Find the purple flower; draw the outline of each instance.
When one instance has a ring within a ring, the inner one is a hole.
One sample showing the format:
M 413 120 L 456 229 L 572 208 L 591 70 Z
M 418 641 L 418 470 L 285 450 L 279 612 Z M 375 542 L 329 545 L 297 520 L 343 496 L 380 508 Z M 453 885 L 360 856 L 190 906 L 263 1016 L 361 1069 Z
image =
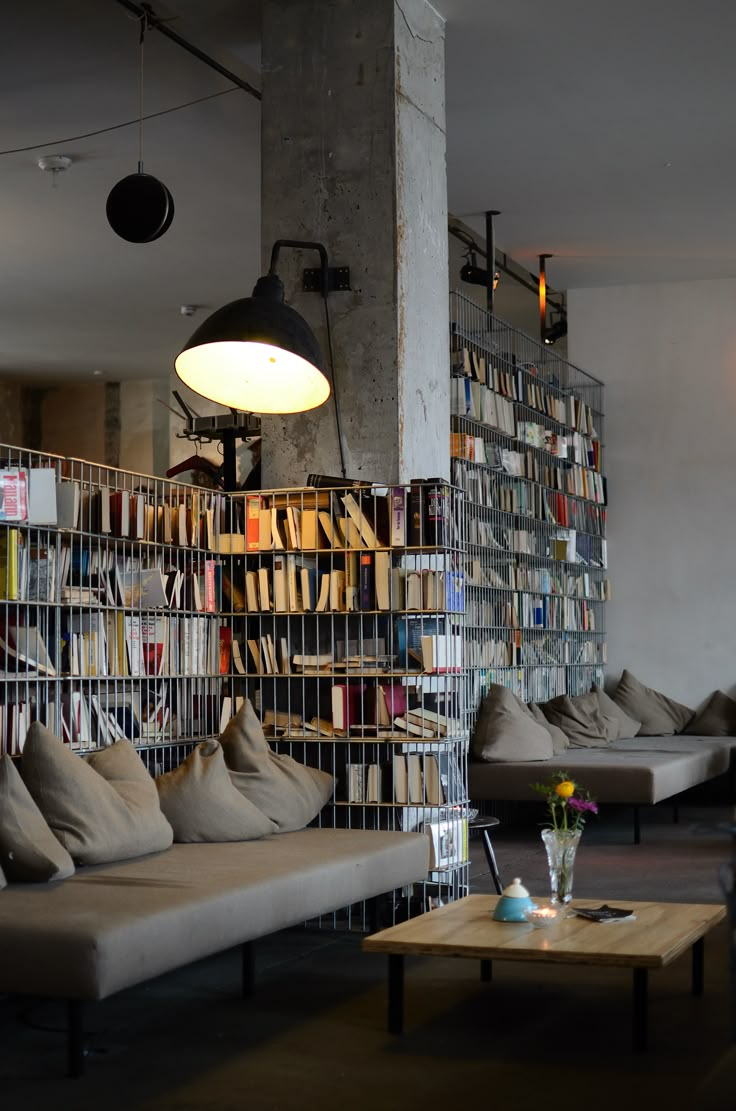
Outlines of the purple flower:
M 570 797 L 567 801 L 567 807 L 572 810 L 576 811 L 580 813 L 585 812 L 589 812 L 594 814 L 598 814 L 598 807 L 596 802 L 592 800 L 587 800 L 575 797 Z

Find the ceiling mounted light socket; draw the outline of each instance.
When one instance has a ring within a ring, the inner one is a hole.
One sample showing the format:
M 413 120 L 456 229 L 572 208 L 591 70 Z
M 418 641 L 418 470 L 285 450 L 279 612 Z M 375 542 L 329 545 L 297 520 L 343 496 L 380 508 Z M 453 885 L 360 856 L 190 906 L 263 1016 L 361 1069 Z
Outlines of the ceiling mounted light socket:
M 72 165 L 72 157 L 61 155 L 52 155 L 50 156 L 44 156 L 38 159 L 37 165 L 42 170 L 54 174 L 65 171 Z

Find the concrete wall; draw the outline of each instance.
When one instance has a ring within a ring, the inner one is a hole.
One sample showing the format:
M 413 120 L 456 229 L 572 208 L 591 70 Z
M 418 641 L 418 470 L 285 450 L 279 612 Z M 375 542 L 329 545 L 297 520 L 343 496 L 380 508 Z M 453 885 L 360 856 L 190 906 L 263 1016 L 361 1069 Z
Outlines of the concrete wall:
M 693 707 L 716 687 L 734 695 L 736 688 L 736 435 L 736 280 L 717 280 L 569 291 L 569 345 L 571 361 L 590 369 L 606 383 L 605 465 L 610 498 L 608 547 L 614 597 L 609 608 L 609 674 L 612 679 L 626 666 L 646 683 Z

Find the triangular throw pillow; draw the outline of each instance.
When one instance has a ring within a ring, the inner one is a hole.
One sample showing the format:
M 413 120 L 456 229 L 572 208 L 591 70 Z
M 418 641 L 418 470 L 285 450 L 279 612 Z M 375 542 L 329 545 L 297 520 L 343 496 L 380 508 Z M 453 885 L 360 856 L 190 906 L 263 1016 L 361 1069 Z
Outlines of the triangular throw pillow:
M 482 704 L 474 732 L 472 746 L 474 755 L 477 759 L 487 762 L 543 761 L 551 758 L 553 754 L 552 738 L 549 729 L 537 722 L 525 705 L 507 687 L 497 684 L 492 684 Z
M 716 736 L 736 736 L 736 701 L 717 689 L 682 732 L 687 735 Z
M 276 825 L 257 809 L 233 784 L 224 761 L 223 751 L 219 742 L 210 740 L 200 743 L 177 768 L 156 778 L 155 782 L 158 792 L 162 811 L 173 828 L 175 842 L 226 842 L 258 839 L 276 832 Z
M 642 722 L 638 735 L 643 736 L 671 735 L 683 732 L 694 717 L 694 711 L 686 706 L 643 684 L 629 670 L 624 670 L 613 696 L 613 700 L 629 717 Z
M 229 723 L 220 739 L 231 779 L 235 787 L 263 813 L 276 824 L 278 833 L 301 829 L 314 819 L 333 794 L 335 781 L 332 775 L 307 765 L 302 765 L 288 756 L 274 753 L 265 738 L 261 724 L 247 698 L 238 713 Z
M 162 813 L 155 784 L 130 742 L 122 740 L 86 759 L 69 751 L 62 742 L 40 723 L 34 723 L 28 731 L 22 755 L 22 775 L 30 792 L 53 832 L 77 864 L 87 865 L 113 862 L 164 850 L 171 845 L 173 838 L 172 828 Z
M 5 755 L 0 758 L 0 863 L 7 879 L 13 882 L 39 883 L 68 878 L 74 873 L 74 864 L 70 855 L 54 835 L 9 756 Z

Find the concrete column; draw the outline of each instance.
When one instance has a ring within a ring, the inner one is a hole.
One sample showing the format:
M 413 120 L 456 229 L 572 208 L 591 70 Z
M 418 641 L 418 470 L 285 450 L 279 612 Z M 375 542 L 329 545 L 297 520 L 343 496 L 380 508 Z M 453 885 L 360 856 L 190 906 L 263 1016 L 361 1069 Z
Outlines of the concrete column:
M 326 245 L 332 266 L 350 266 L 352 291 L 328 296 L 347 476 L 389 482 L 449 474 L 448 266 L 444 80 L 444 21 L 425 0 L 264 0 L 262 47 L 262 246 L 265 271 L 273 242 L 279 238 L 317 240 Z M 264 487 L 301 484 L 309 471 L 340 475 L 340 461 L 333 400 L 311 414 L 264 418 Z M 318 265 L 318 255 L 284 250 L 280 270 L 288 302 L 307 318 L 327 353 L 323 300 L 318 295 L 301 293 L 301 269 Z

